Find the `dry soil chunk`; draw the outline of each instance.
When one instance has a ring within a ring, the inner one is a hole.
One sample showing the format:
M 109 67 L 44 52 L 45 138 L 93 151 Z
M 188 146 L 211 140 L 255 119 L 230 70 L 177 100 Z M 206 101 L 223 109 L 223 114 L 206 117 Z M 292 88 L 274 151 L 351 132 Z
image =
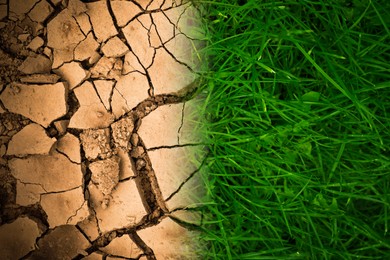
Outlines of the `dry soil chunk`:
M 81 13 L 81 14 L 75 17 L 75 18 L 81 29 L 84 34 L 86 35 L 92 30 L 92 26 L 89 20 L 89 18 L 87 14 L 85 13 Z
M 60 136 L 61 135 L 62 135 L 66 133 L 67 128 L 69 124 L 69 120 L 60 120 L 55 122 L 54 121 L 54 125 L 57 130 Z
M 91 58 L 95 53 L 99 46 L 99 44 L 95 39 L 92 32 L 90 32 L 87 36 L 85 40 L 84 40 L 75 48 L 74 57 L 76 60 L 83 61 Z
M 138 59 L 133 52 L 128 52 L 125 56 L 123 67 L 123 71 L 122 72 L 123 74 L 127 74 L 131 72 L 136 71 L 143 72 L 144 70 L 142 66 L 139 62 Z
M 20 217 L 11 223 L 0 226 L 0 254 L 2 259 L 19 259 L 35 248 L 35 242 L 37 237 L 42 233 L 39 229 L 36 223 L 32 220 L 26 217 Z
M 53 84 L 57 83 L 60 78 L 58 75 L 54 74 L 36 74 L 32 75 L 26 76 L 20 79 L 21 82 L 23 83 L 42 84 Z
M 142 101 L 148 97 L 149 84 L 146 76 L 138 72 L 134 72 L 127 75 L 121 77 L 118 81 L 114 89 L 111 104 L 112 110 L 114 115 L 118 118 L 128 112 L 132 109 Z
M 105 56 L 110 57 L 120 57 L 125 55 L 129 50 L 127 46 L 117 37 L 116 36 L 108 40 L 106 44 L 105 43 L 101 49 L 101 50 Z
M 200 147 L 190 146 L 186 147 L 162 148 L 155 150 L 149 151 L 148 153 L 159 184 L 160 189 L 164 198 L 167 199 L 171 194 L 177 190 L 182 183 L 190 177 L 192 173 L 196 171 L 200 165 L 200 159 L 195 158 L 195 154 L 198 155 L 204 154 Z
M 104 1 L 95 2 L 87 3 L 88 12 L 87 12 L 91 20 L 92 26 L 95 34 L 99 42 L 104 42 L 108 39 L 118 34 L 113 22 L 112 18 L 107 8 L 107 3 Z
M 14 20 L 12 21 L 18 20 L 22 20 L 27 12 L 34 6 L 34 4 L 38 2 L 40 0 L 12 0 L 10 1 L 9 2 L 9 10 L 10 14 L 9 15 L 9 19 Z
M 6 151 L 7 149 L 5 144 L 2 144 L 0 147 L 0 157 L 3 157 L 6 153 Z
M 143 229 L 137 232 L 141 238 L 149 247 L 153 249 L 156 259 L 196 259 L 196 252 L 195 248 L 197 247 L 196 242 L 196 233 L 189 231 L 175 222 L 169 218 L 164 218 L 162 222 L 154 226 Z
M 40 23 L 44 22 L 50 15 L 53 11 L 54 10 L 50 4 L 45 0 L 41 0 L 38 4 L 36 4 L 32 10 L 28 13 L 28 15 L 32 21 L 34 21 Z
M 106 80 L 97 80 L 93 82 L 93 83 L 102 102 L 107 110 L 111 110 L 110 101 L 113 90 L 114 85 L 114 81 Z
M 149 67 L 152 62 L 155 52 L 155 48 L 151 47 L 149 43 L 148 30 L 144 28 L 144 25 L 137 19 L 135 19 L 122 29 L 124 35 L 128 43 L 131 47 L 133 52 L 139 59 L 141 63 L 145 68 Z M 169 67 L 165 67 L 164 70 L 165 70 Z
M 81 222 L 77 224 L 78 226 L 88 238 L 90 241 L 94 241 L 95 239 L 99 237 L 99 228 L 98 228 L 96 216 L 94 215 L 94 211 L 91 211 L 91 214 L 85 219 Z
M 76 17 L 87 11 L 87 8 L 85 4 L 79 0 L 69 0 L 67 8 L 73 16 L 77 16 Z
M 200 68 L 201 62 L 200 58 L 197 53 L 197 49 L 201 49 L 202 42 L 188 39 L 185 35 L 181 34 L 177 34 L 173 39 L 169 41 L 164 45 L 169 52 L 174 56 L 176 60 L 188 65 L 190 67 L 195 71 Z
M 18 40 L 24 43 L 25 43 L 30 35 L 31 34 L 25 33 L 21 33 L 23 34 L 19 34 L 17 38 L 18 38 Z
M 115 59 L 114 58 L 110 58 L 103 56 L 103 57 L 99 59 L 99 60 L 94 66 L 91 70 L 91 77 L 94 78 L 109 78 L 109 73 L 113 68 L 115 63 Z
M 67 46 L 69 47 L 64 47 L 64 49 L 54 49 L 53 56 L 53 60 L 52 69 L 55 69 L 67 62 L 71 62 L 73 59 L 73 54 L 74 46 Z
M 62 49 L 72 47 L 72 50 L 80 42 L 85 38 L 74 18 L 70 14 L 69 10 L 65 9 L 59 13 L 54 19 L 50 21 L 47 27 L 48 41 L 47 46 L 57 49 Z
M 79 188 L 67 191 L 56 193 L 43 194 L 41 197 L 41 201 L 40 203 L 43 209 L 46 213 L 48 217 L 48 222 L 51 228 L 63 225 L 70 224 L 74 225 L 81 221 L 85 219 L 89 216 L 89 212 L 87 204 L 87 201 L 84 200 L 84 195 L 83 190 L 80 186 Z
M 38 36 L 36 37 L 31 41 L 27 47 L 29 49 L 35 52 L 41 47 L 43 46 L 44 42 L 44 40 L 40 37 Z
M 99 158 L 104 159 L 109 157 L 112 155 L 112 151 L 110 147 L 110 131 L 107 127 L 106 129 L 89 129 L 85 130 L 80 134 L 80 138 L 86 158 L 89 160 L 93 160 L 99 157 Z
M 135 175 L 132 163 L 131 162 L 128 153 L 122 149 L 117 149 L 117 154 L 120 159 L 120 165 L 119 163 L 120 171 L 120 177 L 119 175 L 120 180 L 135 176 Z
M 128 150 L 130 146 L 129 145 L 130 137 L 132 133 L 134 128 L 134 124 L 133 119 L 128 117 L 124 117 L 111 125 L 112 133 L 113 138 L 115 146 L 121 148 L 125 150 Z
M 106 209 L 101 208 L 101 201 L 102 197 L 100 192 L 95 185 L 91 182 L 88 188 L 91 195 L 92 206 L 94 207 L 100 228 L 103 233 L 114 229 L 133 225 L 139 221 L 146 215 L 146 212 L 143 205 L 134 180 L 130 180 L 118 183 L 117 187 L 113 191 L 111 195 L 110 203 Z
M 175 29 L 174 25 L 163 12 L 155 12 L 157 13 L 152 13 L 152 18 L 154 23 L 157 27 L 157 31 L 162 43 L 164 43 L 171 39 L 175 36 Z
M 25 61 L 19 66 L 18 70 L 25 74 L 46 73 L 50 73 L 51 69 L 52 63 L 46 56 L 42 55 L 37 55 L 36 57 L 32 57 L 32 56 L 27 57 Z
M 67 133 L 57 141 L 56 148 L 58 151 L 64 154 L 73 162 L 77 163 L 81 163 L 80 148 L 80 144 L 79 139 L 75 136 L 69 133 Z
M 190 207 L 194 207 L 203 203 L 211 202 L 206 195 L 207 193 L 204 186 L 204 183 L 201 176 L 205 170 L 202 166 L 199 171 L 192 175 L 190 179 L 187 180 L 177 193 L 173 194 L 173 195 L 170 199 L 166 201 L 166 204 L 170 210 L 174 210 L 180 208 Z
M 16 189 L 16 204 L 23 206 L 26 206 L 40 202 L 40 198 L 41 194 L 45 193 L 45 191 L 42 187 L 41 185 L 33 184 L 25 184 L 17 180 Z
M 56 153 L 52 155 L 36 155 L 23 159 L 16 158 L 9 161 L 9 167 L 13 176 L 17 179 L 24 183 L 28 183 L 40 185 L 47 192 L 56 192 L 69 190 L 82 185 L 83 176 L 80 165 L 72 163 L 63 155 Z
M 93 86 L 91 82 L 84 82 L 81 86 L 74 89 L 74 92 L 80 104 L 79 108 L 70 120 L 69 128 L 87 129 L 92 128 L 96 129 L 99 128 L 103 128 L 107 127 L 112 123 L 114 119 L 113 114 L 109 113 L 101 101 Z
M 139 7 L 132 2 L 128 1 L 112 1 L 111 4 L 112 9 L 116 19 L 119 27 L 123 27 L 124 26 L 132 19 L 138 14 L 142 11 Z
M 113 67 L 110 71 L 108 75 L 108 78 L 112 79 L 119 80 L 122 75 L 123 63 L 122 59 L 120 58 L 116 58 L 114 63 L 113 66 Z
M 100 248 L 100 250 L 108 254 L 119 256 L 127 258 L 136 258 L 141 254 L 144 252 L 132 241 L 128 235 L 125 235 L 121 237 L 118 237 L 113 240 L 105 247 Z
M 58 69 L 54 71 L 67 81 L 69 85 L 69 89 L 71 90 L 80 84 L 88 77 L 88 73 L 84 70 L 79 62 L 73 62 L 67 63 L 62 66 Z
M 67 112 L 67 90 L 63 82 L 50 85 L 28 85 L 15 83 L 10 85 L 1 93 L 0 98 L 6 108 L 11 112 L 20 114 L 45 127 L 49 126 L 51 122 L 60 117 L 64 116 Z
M 69 225 L 65 225 L 56 228 L 50 232 L 38 241 L 38 248 L 35 252 L 26 259 L 34 260 L 32 259 L 50 259 L 57 260 L 68 259 L 72 259 L 89 247 L 91 245 L 88 241 L 80 232 L 75 226 Z
M 145 144 L 146 148 L 149 148 L 163 146 L 169 146 L 178 145 L 178 134 L 180 127 L 182 123 L 182 116 L 183 104 L 173 104 L 161 106 L 144 118 L 138 132 Z
M 94 162 L 89 165 L 89 169 L 90 169 L 92 173 L 91 180 L 104 195 L 109 195 L 112 191 L 119 181 L 119 157 L 113 156 L 111 158 L 99 161 Z
M 202 28 L 201 23 L 201 16 L 199 12 L 194 6 L 187 2 L 188 6 L 184 5 L 180 8 L 185 8 L 182 13 L 181 11 L 177 23 L 176 21 L 178 30 L 187 36 L 192 39 L 204 39 L 205 32 L 200 28 Z M 168 13 L 169 18 L 171 16 L 170 12 L 174 12 L 174 9 L 171 9 Z
M 48 154 L 53 144 L 55 143 L 56 139 L 48 137 L 44 129 L 40 125 L 32 123 L 28 125 L 12 137 L 11 141 L 10 141 L 8 146 L 7 155 L 15 155 L 19 156 L 33 154 Z
M 180 90 L 190 84 L 194 80 L 194 76 L 186 66 L 179 63 L 163 49 L 161 48 L 156 50 L 156 55 L 154 59 L 153 65 L 148 69 L 154 88 L 154 94 L 165 94 L 179 91 Z

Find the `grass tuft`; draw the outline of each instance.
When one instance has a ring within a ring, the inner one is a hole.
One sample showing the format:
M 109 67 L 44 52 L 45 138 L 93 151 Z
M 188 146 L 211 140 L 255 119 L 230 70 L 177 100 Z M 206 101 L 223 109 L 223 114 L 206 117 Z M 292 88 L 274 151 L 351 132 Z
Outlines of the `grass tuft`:
M 390 14 L 390 2 L 385 0 L 339 0 L 301 1 L 233 0 L 209 1 L 197 0 L 196 4 L 202 12 L 206 46 L 201 52 L 207 66 L 202 72 L 204 103 L 198 110 L 206 120 L 203 134 L 211 151 L 207 163 L 208 171 L 204 176 L 206 188 L 213 202 L 206 205 L 207 220 L 201 237 L 209 246 L 203 253 L 203 259 L 390 259 L 389 213 L 390 199 Z

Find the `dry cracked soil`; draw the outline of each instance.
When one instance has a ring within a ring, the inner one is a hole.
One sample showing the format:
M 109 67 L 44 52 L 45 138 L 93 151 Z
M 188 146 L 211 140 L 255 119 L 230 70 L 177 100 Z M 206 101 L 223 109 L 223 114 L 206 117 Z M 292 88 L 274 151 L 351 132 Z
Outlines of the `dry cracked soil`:
M 0 0 L 0 194 L 0 259 L 197 259 L 196 251 L 202 246 L 198 241 L 196 227 L 202 224 L 203 216 L 198 206 L 204 191 L 200 181 L 206 150 L 196 132 L 196 115 L 194 107 L 202 100 L 194 95 L 197 88 L 197 71 L 200 62 L 195 53 L 202 45 L 199 29 L 199 10 L 189 2 L 178 0 L 85 1 L 75 0 Z

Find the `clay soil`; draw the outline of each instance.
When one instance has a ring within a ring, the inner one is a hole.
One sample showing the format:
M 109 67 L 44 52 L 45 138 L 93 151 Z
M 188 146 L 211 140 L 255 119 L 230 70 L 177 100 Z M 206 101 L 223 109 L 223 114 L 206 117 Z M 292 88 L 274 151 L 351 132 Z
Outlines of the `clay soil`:
M 206 150 L 196 132 L 194 109 L 201 100 L 194 95 L 198 86 L 196 73 L 199 63 L 194 53 L 203 44 L 198 38 L 198 11 L 190 2 L 169 0 L 100 1 L 60 0 L 0 0 L 0 214 L 0 259 L 196 259 L 201 246 L 197 241 L 196 227 L 202 225 L 202 215 L 197 207 L 204 192 L 200 181 Z

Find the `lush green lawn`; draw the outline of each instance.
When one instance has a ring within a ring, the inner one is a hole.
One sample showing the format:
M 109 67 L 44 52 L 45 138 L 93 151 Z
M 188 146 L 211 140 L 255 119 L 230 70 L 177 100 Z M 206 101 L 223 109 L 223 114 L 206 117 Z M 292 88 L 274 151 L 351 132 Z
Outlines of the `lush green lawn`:
M 203 71 L 205 101 L 201 111 L 206 119 L 204 135 L 210 148 L 210 153 L 205 181 L 212 202 L 205 209 L 208 219 L 201 239 L 208 241 L 208 249 L 203 251 L 203 259 L 390 259 L 390 207 L 390 0 L 324 0 L 320 1 L 298 0 L 275 1 L 263 0 L 227 0 L 211 1 L 197 0 L 197 4 L 202 8 L 203 25 L 206 32 L 207 47 L 203 51 L 204 57 L 208 57 L 208 68 Z

